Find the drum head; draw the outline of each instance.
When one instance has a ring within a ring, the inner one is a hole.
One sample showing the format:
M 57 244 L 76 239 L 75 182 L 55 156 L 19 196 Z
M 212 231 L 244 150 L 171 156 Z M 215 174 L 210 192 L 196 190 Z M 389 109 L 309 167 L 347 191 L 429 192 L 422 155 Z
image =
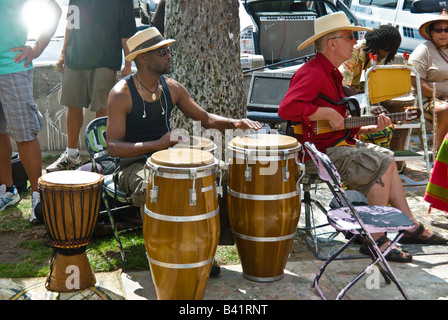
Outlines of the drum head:
M 91 184 L 96 183 L 103 178 L 100 174 L 92 172 L 77 170 L 72 171 L 70 170 L 65 170 L 63 171 L 58 171 L 45 174 L 40 177 L 40 181 L 44 183 L 54 184 L 59 185 L 76 185 Z
M 164 166 L 173 167 L 198 167 L 213 164 L 215 160 L 213 155 L 209 152 L 195 149 L 172 148 L 172 149 L 163 150 L 156 152 L 150 157 L 150 161 L 155 164 Z
M 241 148 L 250 149 L 259 149 L 266 150 L 273 149 L 277 150 L 294 148 L 299 145 L 298 141 L 294 138 L 289 136 L 284 135 L 272 134 L 254 134 L 240 137 L 236 137 L 231 141 L 231 145 Z
M 192 136 L 188 142 L 182 142 L 177 144 L 172 148 L 188 148 L 199 149 L 207 151 L 210 151 L 214 149 L 215 145 L 213 141 L 207 138 L 203 137 Z

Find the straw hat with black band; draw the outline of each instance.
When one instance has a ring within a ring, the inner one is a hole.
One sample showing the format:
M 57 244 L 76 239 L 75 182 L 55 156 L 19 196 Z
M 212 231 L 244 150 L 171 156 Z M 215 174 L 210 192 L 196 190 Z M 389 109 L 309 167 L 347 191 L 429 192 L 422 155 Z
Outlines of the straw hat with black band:
M 299 46 L 297 50 L 299 51 L 307 47 L 312 44 L 317 40 L 325 35 L 333 32 L 342 30 L 361 31 L 370 31 L 371 29 L 366 27 L 358 26 L 351 25 L 345 13 L 341 12 L 337 12 L 329 15 L 322 16 L 316 19 L 314 23 L 314 35 L 306 40 L 301 44 Z
M 419 32 L 422 37 L 427 40 L 431 40 L 432 39 L 431 34 L 432 28 L 434 23 L 441 21 L 444 21 L 448 22 L 448 15 L 446 11 L 447 10 L 443 10 L 439 16 L 435 19 L 430 20 L 422 24 L 419 29 Z
M 125 58 L 126 61 L 133 61 L 137 55 L 146 52 L 154 50 L 165 45 L 170 45 L 176 41 L 172 39 L 165 39 L 158 30 L 156 27 L 151 27 L 144 30 L 138 32 L 133 36 L 127 40 L 127 44 L 130 52 Z

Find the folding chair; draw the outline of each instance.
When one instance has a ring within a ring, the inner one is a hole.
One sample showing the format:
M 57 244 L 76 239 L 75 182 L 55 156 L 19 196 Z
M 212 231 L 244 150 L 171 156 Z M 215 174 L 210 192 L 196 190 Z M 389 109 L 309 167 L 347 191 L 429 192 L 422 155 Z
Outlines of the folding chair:
M 327 215 L 329 223 L 338 231 L 349 231 L 355 235 L 349 240 L 326 261 L 317 274 L 313 282 L 312 286 L 315 291 L 322 299 L 327 299 L 319 286 L 319 281 L 328 265 L 352 243 L 358 238 L 370 253 L 372 261 L 369 265 L 340 291 L 336 299 L 342 299 L 345 293 L 371 269 L 374 265 L 378 266 L 387 284 L 393 282 L 406 300 L 409 298 L 393 272 L 385 257 L 396 243 L 403 235 L 402 231 L 413 228 L 413 221 L 407 216 L 399 210 L 388 206 L 353 206 L 349 200 L 341 184 L 341 179 L 337 170 L 326 154 L 319 152 L 313 144 L 306 142 L 305 147 L 307 151 L 317 166 L 319 175 L 322 180 L 326 181 L 331 191 L 341 207 L 329 210 Z M 382 252 L 372 237 L 371 233 L 385 233 L 387 232 L 397 232 L 396 236 L 384 252 Z
M 427 177 L 429 181 L 431 169 L 429 161 L 429 156 L 426 132 L 426 122 L 424 116 L 424 112 L 420 82 L 420 77 L 414 68 L 408 64 L 406 58 L 404 64 L 390 65 L 377 65 L 373 59 L 372 67 L 367 70 L 365 76 L 366 85 L 365 83 L 366 106 L 365 113 L 370 116 L 370 105 L 398 97 L 410 94 L 412 92 L 411 75 L 411 71 L 417 76 L 417 104 L 421 112 L 419 121 L 410 122 L 402 125 L 395 125 L 395 128 L 409 129 L 408 134 L 405 144 L 404 150 L 395 150 L 395 161 L 404 161 L 423 160 L 426 165 Z M 410 138 L 413 128 L 420 128 L 421 137 L 421 141 L 423 145 L 423 155 L 409 150 Z M 426 184 L 428 180 L 421 182 L 413 182 L 402 175 L 400 176 L 409 182 L 402 185 L 415 185 Z
M 109 218 L 114 235 L 118 245 L 123 263 L 127 266 L 127 261 L 121 241 L 113 217 L 113 212 L 132 206 L 132 202 L 131 197 L 119 189 L 113 178 L 114 174 L 106 174 L 104 177 L 104 183 L 102 193 L 102 199 L 105 206 L 107 214 Z M 107 116 L 94 119 L 87 126 L 85 132 L 85 141 L 92 165 L 92 171 L 98 171 L 97 163 L 103 159 L 107 158 L 111 159 L 107 152 L 106 132 L 107 120 Z M 112 208 L 109 202 L 109 198 L 114 198 L 114 203 Z M 116 206 L 116 202 L 123 204 L 125 206 Z

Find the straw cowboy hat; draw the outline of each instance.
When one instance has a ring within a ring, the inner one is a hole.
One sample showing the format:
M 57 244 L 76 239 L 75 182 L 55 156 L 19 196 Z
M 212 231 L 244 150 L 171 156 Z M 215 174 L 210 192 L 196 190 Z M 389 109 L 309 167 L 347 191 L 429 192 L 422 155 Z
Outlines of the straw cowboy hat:
M 371 29 L 366 27 L 358 26 L 351 25 L 344 12 L 337 12 L 329 15 L 322 16 L 316 19 L 314 23 L 314 31 L 315 35 L 311 37 L 306 40 L 299 46 L 297 50 L 299 51 L 307 47 L 323 36 L 330 33 L 341 30 L 362 31 L 370 31 Z
M 149 51 L 154 50 L 165 45 L 175 42 L 175 40 L 171 39 L 165 39 L 155 27 L 151 27 L 144 30 L 138 32 L 133 36 L 127 40 L 127 44 L 130 52 L 125 58 L 125 60 L 130 61 L 134 60 L 137 55 Z
M 434 23 L 440 21 L 447 21 L 448 23 L 448 15 L 446 11 L 444 9 L 439 16 L 435 19 L 430 20 L 422 24 L 419 29 L 419 32 L 422 37 L 427 40 L 431 40 L 430 30 L 430 26 Z

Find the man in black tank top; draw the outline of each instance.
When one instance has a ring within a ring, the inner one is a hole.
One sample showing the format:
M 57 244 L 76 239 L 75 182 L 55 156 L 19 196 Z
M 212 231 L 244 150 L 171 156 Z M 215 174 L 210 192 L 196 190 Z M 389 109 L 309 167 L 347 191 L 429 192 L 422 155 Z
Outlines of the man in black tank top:
M 119 187 L 132 196 L 134 204 L 142 208 L 146 200 L 146 191 L 143 187 L 144 173 L 147 157 L 156 151 L 166 149 L 178 143 L 185 138 L 172 136 L 169 124 L 169 116 L 174 106 L 178 107 L 185 115 L 195 121 L 199 121 L 204 128 L 213 128 L 222 131 L 226 129 L 261 129 L 260 123 L 247 119 L 232 119 L 208 113 L 194 101 L 184 86 L 178 82 L 165 76 L 172 71 L 172 58 L 168 47 L 176 40 L 164 39 L 155 26 L 137 33 L 127 41 L 130 53 L 125 60 L 135 62 L 138 72 L 118 82 L 110 92 L 108 104 L 107 150 L 111 156 L 120 158 Z

